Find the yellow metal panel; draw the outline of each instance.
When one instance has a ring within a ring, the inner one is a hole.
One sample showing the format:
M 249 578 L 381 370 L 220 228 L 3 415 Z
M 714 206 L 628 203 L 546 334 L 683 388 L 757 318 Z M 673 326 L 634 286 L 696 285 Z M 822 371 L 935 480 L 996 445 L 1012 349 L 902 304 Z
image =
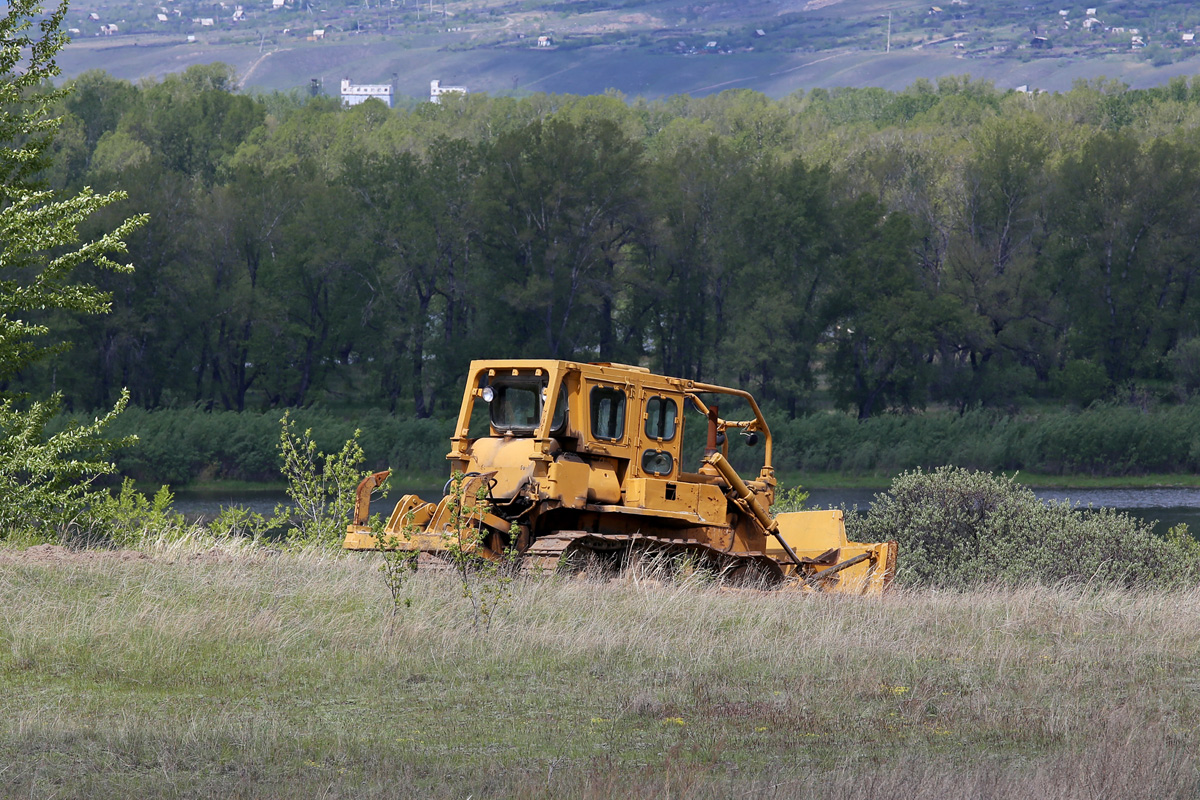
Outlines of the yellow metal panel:
M 621 488 L 616 473 L 616 463 L 606 459 L 593 459 L 590 465 L 590 471 L 588 489 L 588 496 L 589 502 L 614 504 L 621 501 Z
M 725 525 L 726 500 L 718 487 L 693 483 L 650 478 L 629 478 L 626 482 L 624 507 L 631 509 L 646 509 L 655 514 L 659 510 L 676 514 L 685 514 L 707 523 Z
M 775 517 L 780 533 L 789 546 L 801 557 L 813 557 L 832 548 L 842 547 L 847 543 L 842 510 L 819 510 L 817 511 L 795 512 L 780 514 Z M 769 538 L 767 551 L 769 555 L 782 556 L 784 551 Z
M 715 524 L 726 524 L 727 501 L 723 491 L 718 486 L 707 484 L 697 484 L 698 495 L 696 509 L 699 516 L 706 521 Z
M 534 474 L 535 464 L 532 458 L 540 451 L 537 440 L 529 438 L 481 438 L 474 441 L 471 449 L 470 472 L 490 473 L 495 472 L 492 493 L 495 498 L 511 499 L 521 486 Z
M 580 461 L 561 458 L 549 466 L 544 488 L 548 499 L 556 499 L 569 507 L 580 508 L 588 502 L 588 491 L 591 469 L 588 464 Z
M 675 520 L 696 524 L 703 522 L 693 511 L 670 511 L 653 508 L 632 508 L 620 505 L 606 505 L 600 504 L 589 506 L 589 509 L 605 513 L 619 514 L 624 516 L 641 517 L 650 517 Z

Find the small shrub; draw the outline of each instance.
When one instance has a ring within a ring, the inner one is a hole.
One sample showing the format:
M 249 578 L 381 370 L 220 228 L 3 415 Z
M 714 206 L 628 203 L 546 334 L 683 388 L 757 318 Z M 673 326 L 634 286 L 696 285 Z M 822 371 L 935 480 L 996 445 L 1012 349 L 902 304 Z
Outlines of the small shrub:
M 771 509 L 772 516 L 783 513 L 803 511 L 810 492 L 804 491 L 800 485 L 780 490 Z
M 76 528 L 91 504 L 108 496 L 93 485 L 97 479 L 114 473 L 116 469 L 110 458 L 114 449 L 132 444 L 136 438 L 113 439 L 111 425 L 125 409 L 129 396 L 125 392 L 111 411 L 88 422 L 69 421 L 56 430 L 50 424 L 56 420 L 61 400 L 57 397 L 21 408 L 10 399 L 0 400 L 0 541 L 17 535 L 37 537 L 60 536 Z
M 866 517 L 847 516 L 848 536 L 856 541 L 899 541 L 897 581 L 910 585 L 965 587 L 977 585 L 1076 582 L 1109 586 L 1168 585 L 1200 579 L 1200 547 L 1182 530 L 1164 539 L 1155 535 L 1148 524 L 1109 509 L 1082 511 L 1063 503 L 1042 503 L 1033 492 L 1009 478 L 945 466 L 933 472 L 911 471 L 896 478 L 889 492 L 879 496 Z
M 470 479 L 456 470 L 449 485 L 449 529 L 441 533 L 445 554 L 459 580 L 463 596 L 470 602 L 473 623 L 476 628 L 490 629 L 495 612 L 511 597 L 511 587 L 518 556 L 514 546 L 517 537 L 516 522 L 509 532 L 509 544 L 503 549 L 492 554 L 498 558 L 488 558 L 480 552 L 493 543 L 487 541 L 492 532 L 483 525 L 483 519 L 492 511 L 487 502 L 488 486 L 485 480 L 473 481 L 479 485 L 473 494 L 469 492 Z
M 89 538 L 99 537 L 121 547 L 132 547 L 140 544 L 148 538 L 159 540 L 172 540 L 180 537 L 189 529 L 184 516 L 173 511 L 173 495 L 166 485 L 162 486 L 151 499 L 135 488 L 132 480 L 126 477 L 117 493 L 105 493 L 95 496 L 85 517 Z
M 385 534 L 382 529 L 381 519 L 377 516 L 371 521 L 376 539 L 376 550 L 381 555 L 380 570 L 391 599 L 390 615 L 394 617 L 401 607 L 411 607 L 412 599 L 404 595 L 404 590 L 408 580 L 417 570 L 418 551 L 412 550 L 397 549 L 403 541 L 408 541 L 416 531 L 416 527 L 413 523 L 413 515 L 410 511 L 406 518 L 400 535 Z
M 272 521 L 261 514 L 239 506 L 223 507 L 218 514 L 206 524 L 210 534 L 219 539 L 227 539 L 236 537 L 247 538 L 256 543 L 261 540 L 269 529 Z
M 287 543 L 293 545 L 321 544 L 335 546 L 341 542 L 353 515 L 356 487 L 368 474 L 360 469 L 365 457 L 358 441 L 360 433 L 357 429 L 339 452 L 327 454 L 318 450 L 310 428 L 298 435 L 289 413 L 285 412 L 280 422 L 282 427 L 278 446 L 283 462 L 283 473 L 288 482 L 286 492 L 296 505 L 296 511 L 291 515 L 283 505 L 276 508 L 273 521 L 289 525 L 286 535 Z

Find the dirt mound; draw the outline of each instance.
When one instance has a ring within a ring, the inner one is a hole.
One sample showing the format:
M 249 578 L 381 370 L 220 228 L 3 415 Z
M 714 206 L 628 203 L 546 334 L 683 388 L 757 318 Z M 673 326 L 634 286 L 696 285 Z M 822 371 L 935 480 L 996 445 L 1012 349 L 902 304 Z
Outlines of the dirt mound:
M 131 561 L 150 560 L 149 556 L 143 552 L 131 550 L 72 549 L 63 545 L 43 544 L 30 547 L 23 550 L 12 550 L 0 549 L 0 563 L 36 563 L 43 564 L 78 563 L 106 559 L 117 560 L 127 562 Z

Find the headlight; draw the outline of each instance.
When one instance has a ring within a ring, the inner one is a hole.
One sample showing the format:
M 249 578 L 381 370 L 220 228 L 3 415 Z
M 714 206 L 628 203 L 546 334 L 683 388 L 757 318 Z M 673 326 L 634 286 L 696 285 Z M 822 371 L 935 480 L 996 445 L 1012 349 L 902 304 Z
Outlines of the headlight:
M 491 386 L 487 386 L 482 389 L 481 394 L 482 399 L 489 404 L 493 401 L 494 397 L 494 391 Z

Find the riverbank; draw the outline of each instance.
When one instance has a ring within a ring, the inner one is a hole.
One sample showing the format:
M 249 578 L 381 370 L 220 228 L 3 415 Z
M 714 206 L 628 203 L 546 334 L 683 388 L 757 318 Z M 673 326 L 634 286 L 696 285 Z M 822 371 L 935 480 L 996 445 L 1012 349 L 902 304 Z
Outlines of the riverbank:
M 1053 475 L 1015 471 L 998 473 L 1014 478 L 1017 482 L 1030 488 L 1051 489 L 1137 489 L 1160 488 L 1200 488 L 1200 474 L 1155 474 L 1145 475 L 1099 476 L 1087 474 L 1071 475 Z M 780 485 L 786 487 L 800 486 L 817 489 L 871 489 L 886 490 L 899 473 L 884 475 L 871 474 L 863 475 L 834 472 L 801 473 L 793 471 L 783 471 L 776 474 Z
M 1200 681 L 1200 595 L 1196 591 L 1128 592 L 1038 588 L 963 592 L 899 591 L 883 598 L 857 599 L 722 590 L 635 580 L 605 584 L 563 580 L 517 581 L 490 631 L 475 630 L 451 575 L 418 573 L 407 592 L 412 604 L 394 616 L 374 557 L 177 546 L 116 553 L 0 550 L 6 578 L 0 589 L 0 670 L 6 690 L 0 693 L 0 783 L 10 795 L 178 797 L 320 795 L 332 798 L 766 797 L 863 798 L 886 795 L 947 797 L 1172 798 L 1195 793 L 1200 740 L 1195 693 L 1184 690 Z
M 996 473 L 1018 473 L 1018 480 L 1031 486 L 1062 487 L 1200 486 L 1200 404 L 1159 407 L 1148 412 L 1126 406 L 1096 406 L 1083 410 L 1044 410 L 1035 414 L 1011 415 L 979 410 L 961 415 L 943 411 L 887 415 L 858 420 L 845 414 L 826 412 L 789 420 L 768 413 L 774 440 L 774 465 L 786 483 L 822 487 L 886 487 L 894 476 L 906 470 L 952 465 Z M 225 482 L 278 482 L 279 411 L 236 413 L 184 409 L 149 411 L 132 409 L 119 416 L 111 434 L 139 436 L 139 444 L 116 455 L 119 472 L 145 485 L 195 489 L 225 486 Z M 365 454 L 365 469 L 391 469 L 416 486 L 444 483 L 452 421 L 396 417 L 381 411 L 336 412 L 309 409 L 291 412 L 299 430 L 310 429 L 321 452 L 337 452 L 356 431 Z M 763 450 L 749 447 L 736 438 L 729 455 L 737 469 L 753 474 L 761 463 Z M 685 426 L 683 461 L 698 464 L 703 446 L 703 425 Z

